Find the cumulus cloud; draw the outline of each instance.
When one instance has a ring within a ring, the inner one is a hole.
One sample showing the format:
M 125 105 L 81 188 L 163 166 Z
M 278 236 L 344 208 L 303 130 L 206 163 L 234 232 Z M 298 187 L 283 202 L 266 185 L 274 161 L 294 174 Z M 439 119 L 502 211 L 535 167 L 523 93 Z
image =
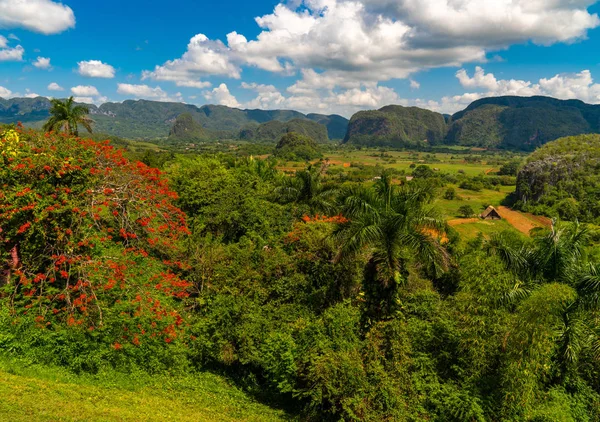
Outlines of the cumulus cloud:
M 153 88 L 147 85 L 140 85 L 119 83 L 117 91 L 119 94 L 129 96 L 138 99 L 149 99 L 159 101 L 181 101 L 182 97 L 181 93 L 177 93 L 172 97 L 158 86 Z
M 550 78 L 541 78 L 536 82 L 514 79 L 497 79 L 493 73 L 486 73 L 483 68 L 477 67 L 472 77 L 462 68 L 455 75 L 463 87 L 472 89 L 476 92 L 468 92 L 460 95 L 444 97 L 439 103 L 432 103 L 433 108 L 439 110 L 447 112 L 454 112 L 462 109 L 472 102 L 485 97 L 504 96 L 508 95 L 521 96 L 532 96 L 537 95 L 548 96 L 563 99 L 578 99 L 588 103 L 600 104 L 600 84 L 594 82 L 592 75 L 589 70 L 584 70 L 578 73 L 572 73 L 558 74 Z
M 410 88 L 413 89 L 420 89 L 421 84 L 419 82 L 412 79 L 410 81 Z
M 18 44 L 15 48 L 8 47 L 0 50 L 0 61 L 22 61 L 25 51 L 23 47 Z
M 6 99 L 11 97 L 12 95 L 12 91 L 7 88 L 0 86 L 0 97 Z
M 254 19 L 261 30 L 253 40 L 235 31 L 226 35 L 227 45 L 219 40 L 209 40 L 203 33 L 192 38 L 184 55 L 144 73 L 143 78 L 172 81 L 181 85 L 199 80 L 210 75 L 220 75 L 239 78 L 242 66 L 253 66 L 271 72 L 289 73 L 300 70 L 304 72 L 319 69 L 320 83 L 349 88 L 358 82 L 378 82 L 407 77 L 420 70 L 437 67 L 458 66 L 464 63 L 485 61 L 488 51 L 502 49 L 516 43 L 531 41 L 538 44 L 547 45 L 559 42 L 572 42 L 586 37 L 587 31 L 600 26 L 600 18 L 587 10 L 596 0 L 309 0 L 298 0 L 278 4 L 271 13 Z
M 71 88 L 71 92 L 74 96 L 74 101 L 82 103 L 94 104 L 98 105 L 103 103 L 107 101 L 107 97 L 101 95 L 97 88 L 93 86 L 79 85 Z
M 210 83 L 201 81 L 201 78 L 211 75 L 220 75 L 235 78 L 240 78 L 240 69 L 238 65 L 234 63 L 230 49 L 220 41 L 214 41 L 210 40 L 203 34 L 198 34 L 191 39 L 187 47 L 187 51 L 180 58 L 168 61 L 162 65 L 157 65 L 153 71 L 144 71 L 142 74 L 142 80 L 148 79 L 173 82 L 178 86 L 186 87 L 205 88 L 210 86 Z
M 83 76 L 87 77 L 96 78 L 114 78 L 115 74 L 115 68 L 110 65 L 98 60 L 92 60 L 88 61 L 84 61 L 78 62 L 78 73 Z
M 0 48 L 6 48 L 8 46 L 8 42 L 7 38 L 1 35 L 0 36 Z
M 47 87 L 48 90 L 53 91 L 64 91 L 64 88 L 60 86 L 60 85 L 55 82 L 51 82 Z
M 80 85 L 71 88 L 71 92 L 76 96 L 87 97 L 99 96 L 100 94 L 96 87 L 92 86 L 86 86 Z
M 37 59 L 33 62 L 33 66 L 39 69 L 43 69 L 46 70 L 51 69 L 51 62 L 50 64 L 51 58 L 37 57 Z
M 61 3 L 48 0 L 0 0 L 0 28 L 21 27 L 36 32 L 44 34 L 54 34 L 62 32 L 75 26 L 75 17 L 72 9 Z
M 203 95 L 206 100 L 219 105 L 223 105 L 236 108 L 242 106 L 237 100 L 230 92 L 226 84 L 222 82 L 219 86 L 210 91 L 205 91 Z

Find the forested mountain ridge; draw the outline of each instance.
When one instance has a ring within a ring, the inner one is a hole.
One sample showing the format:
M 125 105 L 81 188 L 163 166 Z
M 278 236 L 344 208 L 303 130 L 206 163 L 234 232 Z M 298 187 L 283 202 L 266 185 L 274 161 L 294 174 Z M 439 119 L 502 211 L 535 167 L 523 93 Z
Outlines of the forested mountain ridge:
M 95 122 L 96 132 L 130 138 L 159 138 L 168 136 L 178 116 L 186 112 L 206 130 L 210 139 L 226 138 L 276 141 L 271 132 L 281 135 L 291 130 L 313 136 L 322 136 L 322 130 L 315 129 L 307 122 L 313 122 L 326 128 L 326 136 L 330 139 L 343 139 L 347 143 L 365 145 L 403 147 L 446 144 L 529 151 L 561 137 L 600 132 L 600 105 L 590 105 L 577 100 L 560 100 L 548 97 L 522 97 L 506 96 L 480 99 L 451 117 L 425 109 L 392 105 L 376 110 L 357 112 L 350 120 L 338 115 L 304 114 L 291 110 L 242 110 L 219 105 L 206 105 L 199 107 L 190 104 L 135 100 L 128 100 L 121 103 L 106 103 L 99 106 L 90 105 L 90 113 Z M 49 100 L 43 97 L 0 99 L 0 123 L 12 123 L 20 121 L 29 126 L 38 127 L 48 118 Z M 279 122 L 287 123 L 292 121 L 301 122 L 302 130 L 296 129 L 284 130 Z
M 431 144 L 438 144 L 443 142 L 446 134 L 446 123 L 443 115 L 427 110 L 415 107 L 405 107 L 394 105 L 390 105 L 375 111 L 361 111 L 352 116 L 344 142 L 364 145 L 399 146 L 408 146 L 425 141 Z
M 573 136 L 588 133 L 600 133 L 600 105 L 590 105 L 578 100 L 559 100 L 554 98 L 537 96 L 527 97 L 504 96 L 506 97 L 485 98 L 474 102 L 464 110 L 453 115 L 449 127 L 446 143 L 453 144 L 509 149 L 532 150 L 548 142 L 567 136 Z
M 557 215 L 564 219 L 600 223 L 600 135 L 593 134 L 561 138 L 545 145 L 534 152 L 527 160 L 518 173 L 516 196 L 517 200 L 516 207 L 526 211 L 552 216 Z
M 600 132 L 600 105 L 590 105 L 578 100 L 560 100 L 548 97 L 524 97 L 507 96 L 501 97 L 485 98 L 474 102 L 464 110 L 445 119 L 443 115 L 426 110 L 413 107 L 389 106 L 376 111 L 362 111 L 352 116 L 346 137 L 345 142 L 367 145 L 405 146 L 444 143 L 448 145 L 459 145 L 529 151 L 561 137 Z
M 189 113 L 195 121 L 199 123 L 206 129 L 214 131 L 230 131 L 230 137 L 237 137 L 240 130 L 249 125 L 257 125 L 274 121 L 286 122 L 297 119 L 317 123 L 324 126 L 330 139 L 341 139 L 345 133 L 348 120 L 338 115 L 303 114 L 292 110 L 244 110 L 218 105 L 205 105 L 200 107 L 183 103 L 140 100 L 127 100 L 121 103 L 106 103 L 99 106 L 89 105 L 91 115 L 95 122 L 96 132 L 130 138 L 155 138 L 168 136 L 177 117 L 184 113 Z M 8 100 L 0 98 L 0 123 L 15 123 L 19 121 L 29 126 L 38 127 L 49 117 L 50 101 L 44 97 L 35 98 L 13 98 Z

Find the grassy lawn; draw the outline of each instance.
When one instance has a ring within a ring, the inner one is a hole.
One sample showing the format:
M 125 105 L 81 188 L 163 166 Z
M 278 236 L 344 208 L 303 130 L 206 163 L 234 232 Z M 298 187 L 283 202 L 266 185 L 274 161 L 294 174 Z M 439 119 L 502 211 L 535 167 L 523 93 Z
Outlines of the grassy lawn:
M 449 185 L 442 189 L 441 193 L 451 186 L 456 190 L 457 199 L 452 200 L 448 200 L 441 198 L 434 203 L 436 207 L 446 219 L 454 219 L 460 217 L 458 210 L 461 206 L 470 205 L 477 214 L 481 213 L 484 209 L 491 205 L 498 207 L 507 194 L 515 190 L 514 186 L 499 186 L 499 191 L 483 189 L 482 191 L 477 192 L 461 189 L 454 185 Z
M 382 157 L 380 152 L 376 150 L 363 150 L 359 151 L 330 151 L 323 154 L 324 157 L 330 160 L 332 168 L 341 167 L 345 164 L 360 164 L 372 166 L 380 165 L 385 168 L 392 168 L 398 170 L 404 170 L 408 175 L 414 170 L 410 168 L 411 164 L 419 165 L 424 164 L 443 173 L 451 173 L 456 174 L 460 171 L 469 176 L 476 176 L 493 170 L 497 170 L 499 166 L 496 164 L 494 165 L 484 162 L 469 163 L 464 160 L 470 156 L 465 154 L 435 153 L 418 153 L 407 151 L 389 151 Z M 285 162 L 279 168 L 286 170 L 297 170 L 305 167 L 305 163 L 297 162 Z
M 480 221 L 457 225 L 452 227 L 460 234 L 461 238 L 466 240 L 475 238 L 480 232 L 487 238 L 492 234 L 507 230 L 518 232 L 512 225 L 505 220 L 497 220 L 491 221 L 485 220 L 487 221 Z
M 219 376 L 208 373 L 195 374 L 184 377 L 150 376 L 146 374 L 133 376 L 114 373 L 108 373 L 101 376 L 77 376 L 62 369 L 25 364 L 21 361 L 0 358 L 0 420 L 11 421 L 163 421 L 276 421 L 291 420 L 283 411 L 275 410 L 254 400 Z

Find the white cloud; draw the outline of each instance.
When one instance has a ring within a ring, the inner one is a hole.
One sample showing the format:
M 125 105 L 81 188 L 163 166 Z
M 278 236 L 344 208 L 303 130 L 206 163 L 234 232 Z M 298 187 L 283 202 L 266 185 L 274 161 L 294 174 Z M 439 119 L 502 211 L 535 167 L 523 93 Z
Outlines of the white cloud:
M 115 68 L 110 65 L 98 60 L 92 60 L 88 61 L 84 61 L 78 62 L 78 73 L 83 76 L 87 77 L 98 78 L 114 78 L 115 74 Z
M 40 95 L 36 93 L 31 91 L 30 89 L 26 89 L 26 92 L 24 96 L 26 98 L 36 98 L 40 96 Z
M 5 37 L 1 35 L 0 36 L 0 48 L 6 48 L 8 45 L 8 39 Z
M 48 90 L 53 91 L 64 91 L 64 88 L 62 87 L 58 84 L 54 82 L 51 82 L 47 87 Z
M 206 100 L 212 102 L 216 104 L 223 105 L 231 107 L 240 107 L 241 105 L 237 100 L 230 92 L 226 84 L 222 83 L 211 91 L 206 91 L 203 93 Z
M 0 86 L 0 97 L 6 99 L 11 97 L 12 95 L 12 91 L 4 87 Z
M 168 61 L 160 66 L 157 65 L 153 71 L 144 71 L 142 74 L 142 80 L 151 79 L 161 81 L 170 81 L 176 83 L 177 86 L 203 88 L 210 86 L 209 83 L 201 81 L 201 78 L 210 75 L 220 75 L 235 78 L 240 78 L 240 69 L 233 61 L 229 49 L 220 41 L 211 41 L 203 34 L 198 34 L 191 39 L 183 56 L 177 59 Z
M 8 47 L 9 48 L 0 49 L 0 61 L 22 61 L 25 51 L 23 47 L 19 45 L 15 46 L 17 47 L 12 48 Z
M 100 94 L 96 87 L 92 86 L 88 86 L 81 85 L 70 88 L 73 95 L 81 97 L 89 97 L 100 96 Z
M 177 93 L 172 97 L 158 86 L 154 88 L 147 85 L 139 85 L 118 83 L 118 87 L 117 92 L 122 95 L 130 96 L 137 99 L 147 99 L 170 102 L 181 101 L 182 97 L 181 93 Z
M 243 65 L 257 67 L 270 72 L 288 73 L 296 69 L 312 70 L 321 69 L 320 76 L 341 86 L 357 82 L 377 82 L 406 77 L 419 70 L 445 66 L 458 66 L 465 62 L 485 61 L 487 52 L 530 40 L 539 44 L 575 41 L 586 37 L 587 31 L 600 25 L 599 17 L 586 11 L 595 0 L 415 0 L 300 0 L 275 6 L 274 12 L 255 19 L 262 30 L 255 39 L 248 40 L 244 35 L 235 31 L 227 34 L 227 45 L 218 40 L 208 40 L 202 33 L 192 39 L 183 57 L 157 67 L 154 72 L 146 72 L 145 76 L 175 81 L 188 80 L 191 76 L 224 75 L 237 78 Z
M 39 69 L 43 69 L 48 70 L 46 69 L 51 69 L 50 58 L 38 57 L 37 57 L 36 61 L 33 62 L 33 66 Z
M 413 89 L 420 89 L 421 84 L 419 82 L 412 79 L 410 79 L 410 88 Z
M 72 9 L 67 6 L 60 3 L 48 0 L 0 0 L 0 28 L 4 28 L 19 27 L 44 34 L 54 34 L 62 32 L 75 26 L 75 17 Z
M 74 96 L 75 102 L 93 104 L 99 105 L 108 101 L 107 97 L 101 95 L 97 88 L 93 86 L 88 86 L 80 85 L 71 88 L 71 92 Z
M 8 38 L 13 40 L 20 41 L 20 39 L 14 34 L 12 33 L 8 35 Z
M 442 98 L 441 103 L 436 103 L 434 109 L 449 112 L 460 111 L 472 102 L 481 98 L 510 95 L 517 96 L 532 96 L 537 95 L 548 96 L 563 99 L 578 99 L 588 103 L 600 104 L 600 84 L 594 82 L 592 75 L 589 70 L 584 70 L 578 73 L 564 74 L 559 74 L 549 78 L 541 78 L 536 83 L 524 80 L 510 79 L 503 80 L 499 79 L 492 73 L 486 73 L 483 68 L 477 67 L 472 78 L 464 69 L 459 70 L 456 75 L 462 87 L 474 89 L 477 91 Z

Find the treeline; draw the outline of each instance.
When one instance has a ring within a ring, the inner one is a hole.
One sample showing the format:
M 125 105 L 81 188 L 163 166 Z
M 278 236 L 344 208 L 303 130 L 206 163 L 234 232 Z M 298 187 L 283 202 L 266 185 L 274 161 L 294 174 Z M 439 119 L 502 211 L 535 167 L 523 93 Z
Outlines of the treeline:
M 388 172 L 370 184 L 337 181 L 321 166 L 284 176 L 274 168 L 274 162 L 236 157 L 230 154 L 167 157 L 160 171 L 130 159 L 108 144 L 18 130 L 4 132 L 0 146 L 0 183 L 4 188 L 0 197 L 1 294 L 0 350 L 41 362 L 60 364 L 76 371 L 97 372 L 107 366 L 124 371 L 168 372 L 212 369 L 221 371 L 253 393 L 269 399 L 305 420 L 555 421 L 560 420 L 594 421 L 600 419 L 599 258 L 585 226 L 565 223 L 525 239 L 508 234 L 464 242 L 440 218 L 431 204 L 440 191 L 435 177 L 417 177 L 409 184 L 396 185 Z

